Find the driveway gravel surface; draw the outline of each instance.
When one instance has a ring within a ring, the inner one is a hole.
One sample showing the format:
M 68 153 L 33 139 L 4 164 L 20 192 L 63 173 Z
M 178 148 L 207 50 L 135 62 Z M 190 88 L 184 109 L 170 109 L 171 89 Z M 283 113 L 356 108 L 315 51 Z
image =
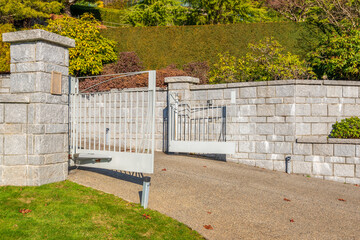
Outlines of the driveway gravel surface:
M 262 169 L 244 165 L 181 155 L 167 155 L 163 153 L 155 153 L 155 173 L 151 175 L 151 181 L 149 207 L 176 219 L 202 234 L 207 239 L 336 239 L 360 239 L 360 187 L 350 184 L 346 184 Z M 80 168 L 71 170 L 69 176 L 70 180 L 80 184 L 113 194 L 131 202 L 140 203 L 140 192 L 142 188 L 141 176 L 100 169 Z M 212 229 L 206 229 L 204 225 L 211 225 Z

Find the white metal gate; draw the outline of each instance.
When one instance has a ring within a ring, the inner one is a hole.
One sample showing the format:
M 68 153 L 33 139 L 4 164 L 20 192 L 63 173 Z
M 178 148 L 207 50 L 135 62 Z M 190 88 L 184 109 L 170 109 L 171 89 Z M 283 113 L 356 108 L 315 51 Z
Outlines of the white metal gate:
M 199 153 L 206 154 L 235 154 L 235 142 L 226 142 L 226 106 L 213 104 L 211 100 L 205 105 L 186 103 L 182 103 L 179 99 L 177 93 L 169 94 L 168 104 L 169 108 L 168 115 L 168 152 L 175 152 Z
M 71 82 L 70 107 L 70 150 L 72 157 L 76 164 L 93 167 L 144 173 L 153 173 L 154 163 L 154 153 L 155 143 L 154 139 L 155 117 L 156 71 L 146 71 L 133 73 L 119 74 L 111 78 L 111 80 L 132 75 L 148 73 L 148 88 L 143 88 L 105 92 L 85 93 L 80 93 L 78 87 L 79 79 L 73 78 Z

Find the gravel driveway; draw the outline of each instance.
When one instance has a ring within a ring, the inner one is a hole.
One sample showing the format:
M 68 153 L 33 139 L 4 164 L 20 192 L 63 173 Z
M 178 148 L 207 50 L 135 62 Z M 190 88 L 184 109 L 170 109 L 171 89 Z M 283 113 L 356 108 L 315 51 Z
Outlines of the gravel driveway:
M 293 175 L 237 164 L 179 155 L 167 155 L 163 153 L 155 153 L 155 174 L 151 175 L 151 182 L 149 207 L 176 219 L 184 223 L 201 234 L 208 239 L 356 239 L 360 239 L 360 187 L 352 185 Z M 69 179 L 77 183 L 110 193 L 132 202 L 140 203 L 139 193 L 142 189 L 142 183 L 139 177 L 113 171 L 94 169 L 77 169 L 70 172 Z M 212 230 L 205 229 L 203 225 L 212 225 Z

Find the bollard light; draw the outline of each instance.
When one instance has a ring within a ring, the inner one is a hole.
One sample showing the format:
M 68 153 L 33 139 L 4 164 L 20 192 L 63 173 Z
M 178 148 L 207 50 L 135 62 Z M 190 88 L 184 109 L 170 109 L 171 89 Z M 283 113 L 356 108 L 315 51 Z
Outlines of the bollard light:
M 286 157 L 285 158 L 285 169 L 286 173 L 290 174 L 290 170 L 289 165 L 291 158 L 292 157 L 288 156 Z
M 150 187 L 150 183 L 151 177 L 147 177 L 149 176 L 143 178 L 143 188 L 141 200 L 141 206 L 143 206 L 145 210 L 146 209 L 148 205 L 149 193 Z

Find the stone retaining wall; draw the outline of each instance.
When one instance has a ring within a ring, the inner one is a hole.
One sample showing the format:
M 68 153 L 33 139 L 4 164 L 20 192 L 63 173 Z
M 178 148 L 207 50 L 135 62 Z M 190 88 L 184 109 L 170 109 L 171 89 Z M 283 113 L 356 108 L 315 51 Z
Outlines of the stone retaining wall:
M 227 161 L 237 162 L 268 169 L 280 171 L 285 171 L 285 156 L 292 156 L 291 172 L 309 175 L 325 179 L 356 183 L 360 183 L 360 171 L 358 155 L 356 155 L 357 143 L 329 143 L 325 142 L 333 124 L 343 118 L 360 115 L 359 97 L 360 83 L 352 81 L 295 80 L 286 80 L 282 81 L 234 83 L 214 85 L 196 85 L 180 83 L 169 83 L 169 91 L 178 91 L 181 99 L 196 104 L 206 104 L 207 100 L 212 100 L 215 105 L 227 105 L 227 140 L 236 142 L 236 154 L 227 156 Z M 312 137 L 310 142 L 300 142 L 296 139 L 306 139 L 306 137 Z M 236 97 L 235 103 L 231 103 L 231 97 L 234 93 Z M 166 100 L 162 99 L 161 104 Z

